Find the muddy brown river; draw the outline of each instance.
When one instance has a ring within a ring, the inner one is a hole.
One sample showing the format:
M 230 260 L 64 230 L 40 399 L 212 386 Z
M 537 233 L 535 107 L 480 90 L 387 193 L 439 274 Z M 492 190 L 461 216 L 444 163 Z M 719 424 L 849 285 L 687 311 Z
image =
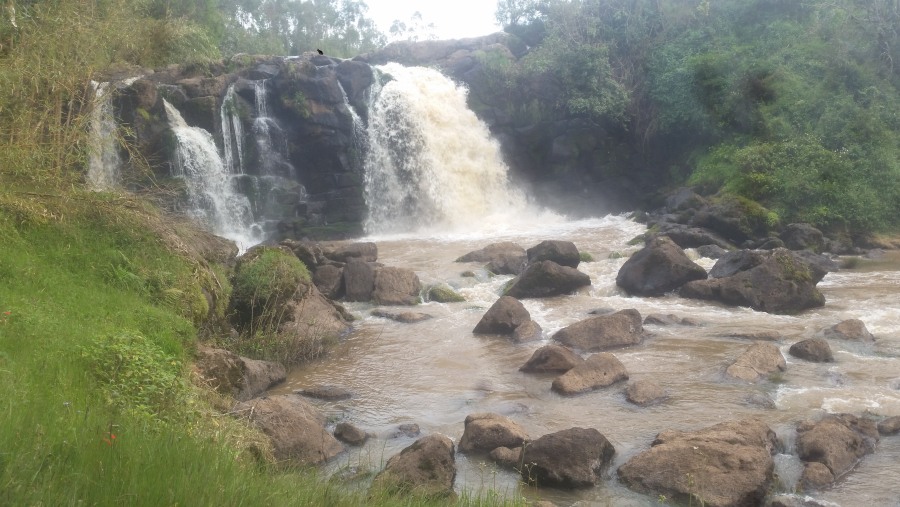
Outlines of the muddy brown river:
M 756 417 L 770 424 L 788 449 L 776 458 L 779 491 L 792 492 L 803 467 L 792 451 L 796 423 L 825 414 L 845 412 L 877 418 L 900 415 L 900 255 L 891 252 L 879 260 L 861 262 L 857 268 L 828 274 L 819 285 L 827 300 L 825 307 L 794 316 L 781 316 L 670 296 L 659 298 L 629 297 L 614 284 L 624 256 L 637 250 L 626 243 L 645 228 L 620 216 L 580 221 L 549 220 L 473 233 L 370 237 L 378 246 L 380 263 L 415 270 L 423 284 L 448 283 L 465 297 L 465 303 L 425 303 L 413 309 L 435 317 L 422 323 L 404 324 L 371 316 L 372 304 L 353 303 L 347 306 L 358 318 L 354 331 L 324 358 L 295 369 L 276 391 L 283 393 L 315 385 L 335 385 L 352 391 L 352 399 L 338 402 L 312 401 L 327 413 L 332 424 L 346 420 L 375 435 L 363 448 L 351 448 L 328 466 L 328 473 L 376 472 L 389 457 L 412 443 L 415 437 L 395 436 L 399 424 L 416 423 L 424 434 L 439 432 L 459 442 L 467 414 L 490 411 L 510 416 L 534 437 L 572 427 L 595 427 L 615 446 L 616 456 L 603 484 L 574 492 L 523 486 L 516 473 L 498 468 L 486 459 L 457 454 L 456 490 L 478 493 L 492 488 L 502 495 L 551 500 L 561 505 L 657 506 L 657 498 L 632 492 L 617 482 L 615 469 L 649 445 L 658 432 L 668 429 L 693 430 L 736 418 Z M 552 375 L 523 374 L 517 369 L 560 328 L 588 317 L 591 310 L 636 308 L 644 317 L 654 312 L 699 320 L 700 326 L 645 326 L 648 337 L 641 345 L 612 351 L 628 369 L 630 380 L 650 379 L 665 387 L 670 397 L 661 404 L 644 408 L 627 403 L 624 394 L 625 382 L 580 396 L 563 397 L 550 391 Z M 578 266 L 592 278 L 592 286 L 572 295 L 522 301 L 544 332 L 542 341 L 516 344 L 503 337 L 472 335 L 472 330 L 511 276 L 489 277 L 479 264 L 454 263 L 455 258 L 493 242 L 513 241 L 527 249 L 545 239 L 569 240 L 596 260 Z M 809 496 L 822 503 L 845 506 L 900 506 L 900 436 L 882 438 L 875 453 L 867 456 L 832 488 Z M 728 335 L 775 330 L 783 337 L 777 342 L 789 365 L 784 373 L 754 385 L 724 379 L 724 370 L 752 341 Z M 789 346 L 847 318 L 860 318 L 877 338 L 875 345 L 830 341 L 836 362 L 817 364 L 790 357 Z M 716 261 L 687 252 L 708 270 Z M 460 276 L 466 270 L 476 271 L 475 279 Z

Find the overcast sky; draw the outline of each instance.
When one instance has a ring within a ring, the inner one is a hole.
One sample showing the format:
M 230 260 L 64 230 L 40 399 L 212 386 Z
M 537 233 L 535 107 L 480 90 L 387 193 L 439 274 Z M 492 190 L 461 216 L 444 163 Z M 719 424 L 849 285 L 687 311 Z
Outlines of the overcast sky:
M 462 38 L 485 35 L 500 31 L 500 27 L 495 24 L 494 15 L 496 8 L 496 1 L 492 0 L 366 0 L 369 10 L 369 17 L 375 21 L 383 32 L 389 35 L 389 29 L 395 18 L 409 24 L 413 13 L 417 11 L 421 13 L 425 24 L 431 23 L 435 25 L 434 33 L 440 39 Z

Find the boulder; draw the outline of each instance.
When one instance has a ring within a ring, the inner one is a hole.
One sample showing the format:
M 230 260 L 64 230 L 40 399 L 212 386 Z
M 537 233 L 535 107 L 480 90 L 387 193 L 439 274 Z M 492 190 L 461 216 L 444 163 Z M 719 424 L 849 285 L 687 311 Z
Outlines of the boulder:
M 493 273 L 500 274 L 518 275 L 523 271 L 527 261 L 527 255 L 523 247 L 511 242 L 492 243 L 482 249 L 470 252 L 456 259 L 456 262 L 477 262 L 488 263 L 487 269 Z
M 675 244 L 684 249 L 691 248 L 697 248 L 705 246 L 712 246 L 724 251 L 735 246 L 719 235 L 706 229 L 697 227 L 692 227 L 679 224 L 667 224 L 661 228 L 658 236 L 665 236 L 670 238 Z
M 862 457 L 873 452 L 879 439 L 879 432 L 874 421 L 848 414 L 838 415 L 828 415 L 818 421 L 805 421 L 798 426 L 796 445 L 799 458 L 806 462 L 816 462 L 825 466 L 834 481 L 852 469 Z M 828 474 L 819 466 L 805 468 L 801 482 L 820 487 L 827 485 Z
M 799 486 L 805 491 L 811 491 L 824 489 L 831 485 L 835 479 L 834 475 L 827 466 L 822 463 L 816 462 L 805 462 L 799 481 Z
M 630 294 L 645 296 L 659 296 L 675 290 L 686 283 L 695 280 L 704 280 L 707 276 L 705 269 L 690 260 L 681 248 L 676 245 L 672 240 L 664 236 L 660 236 L 649 240 L 644 248 L 633 255 L 621 266 L 616 278 L 616 284 L 621 287 Z
M 200 346 L 197 352 L 197 360 L 195 364 L 198 375 L 213 388 L 220 393 L 232 396 L 239 401 L 249 400 L 264 392 L 270 387 L 285 380 L 286 374 L 285 367 L 278 363 L 248 359 L 222 349 L 216 349 Z
M 571 241 L 546 240 L 531 248 L 526 251 L 528 263 L 540 262 L 546 260 L 550 260 L 562 266 L 577 268 L 580 262 L 580 254 L 576 246 Z
M 501 296 L 484 315 L 473 330 L 473 333 L 480 334 L 497 334 L 510 335 L 521 325 L 531 320 L 529 312 L 525 308 L 520 301 L 513 297 L 507 296 Z
M 329 299 L 337 299 L 343 296 L 343 268 L 327 264 L 318 267 L 313 274 L 313 282 L 322 294 Z
M 677 315 L 671 314 L 666 315 L 662 314 L 649 314 L 643 321 L 643 325 L 653 325 L 666 326 L 677 325 L 681 323 L 681 319 Z
M 536 350 L 531 357 L 520 369 L 520 371 L 532 373 L 565 373 L 584 361 L 581 357 L 565 347 L 558 345 L 547 345 Z
M 393 267 L 381 267 L 376 269 L 374 284 L 373 300 L 376 304 L 387 305 L 414 305 L 420 303 L 420 292 L 422 288 L 418 277 L 415 272 L 409 269 Z
M 726 197 L 713 200 L 707 205 L 697 211 L 691 219 L 691 225 L 706 228 L 720 235 L 732 243 L 739 244 L 751 238 L 767 236 L 768 230 L 765 214 L 763 209 L 752 209 L 747 202 L 739 198 Z
M 719 259 L 729 251 L 727 249 L 716 245 L 701 245 L 703 246 L 696 247 L 696 251 L 699 256 L 712 259 Z
M 406 423 L 398 425 L 396 432 L 392 435 L 395 437 L 404 437 L 413 438 L 419 436 L 421 432 L 418 424 L 412 423 Z
M 447 437 L 436 433 L 422 438 L 389 459 L 385 467 L 375 478 L 372 485 L 372 490 L 383 490 L 389 493 L 409 494 L 407 493 L 419 494 L 430 497 L 447 497 L 453 495 L 453 486 L 456 475 L 456 469 L 453 442 Z
M 318 385 L 302 389 L 296 390 L 295 394 L 317 399 L 329 401 L 334 401 L 350 399 L 352 397 L 352 393 L 347 389 L 331 385 Z
M 777 447 L 776 435 L 764 422 L 750 419 L 726 422 L 696 431 L 666 431 L 659 434 L 649 449 L 637 455 L 618 469 L 619 479 L 629 488 L 645 494 L 662 495 L 679 504 L 690 503 L 715 507 L 761 505 L 774 480 L 774 462 L 772 455 Z
M 628 385 L 625 392 L 627 401 L 640 406 L 646 406 L 662 400 L 666 397 L 666 392 L 660 385 L 652 381 L 646 380 L 639 380 Z
M 369 436 L 366 432 L 347 422 L 341 422 L 336 425 L 333 435 L 337 439 L 349 445 L 360 446 L 365 443 Z
M 441 285 L 436 285 L 429 288 L 427 292 L 427 300 L 442 303 L 461 302 L 465 302 L 465 298 L 446 284 Z
M 893 416 L 895 417 L 890 417 L 881 421 L 877 424 L 877 428 L 880 434 L 884 436 L 888 436 L 895 435 L 900 433 L 900 416 Z
M 231 413 L 238 417 L 246 417 L 270 439 L 273 445 L 276 459 L 293 465 L 308 466 L 322 463 L 343 451 L 343 446 L 330 434 L 324 428 L 325 418 L 317 409 L 297 395 L 288 394 L 255 399 L 237 404 Z
M 727 252 L 719 258 L 708 274 L 710 278 L 724 278 L 732 276 L 740 272 L 749 270 L 763 263 L 767 257 L 764 252 L 753 250 L 736 250 Z
M 752 345 L 730 366 L 726 370 L 726 375 L 729 377 L 750 382 L 755 382 L 773 373 L 786 370 L 786 362 L 778 347 L 773 344 L 765 342 L 757 342 Z
M 839 339 L 851 341 L 865 342 L 870 343 L 875 341 L 875 337 L 870 333 L 863 322 L 858 319 L 847 319 L 823 331 L 822 334 L 825 338 L 834 339 Z
M 833 362 L 834 360 L 832 351 L 827 341 L 820 338 L 813 338 L 794 343 L 789 350 L 789 355 L 812 362 Z
M 343 282 L 345 297 L 346 301 L 371 301 L 375 286 L 375 266 L 365 261 L 355 258 L 350 258 L 343 270 Z
M 522 274 L 513 279 L 506 292 L 508 296 L 519 298 L 538 298 L 569 294 L 580 288 L 591 284 L 590 277 L 574 268 L 559 265 L 552 261 L 542 261 L 528 265 Z
M 349 331 L 351 327 L 347 319 L 351 317 L 342 306 L 325 298 L 313 284 L 301 299 L 290 301 L 286 306 L 283 320 L 278 327 L 279 339 L 298 340 L 308 342 L 310 346 L 317 347 L 342 335 Z
M 776 342 L 782 339 L 782 335 L 776 331 L 767 330 L 763 331 L 738 331 L 725 334 L 726 337 L 754 341 L 763 341 Z
M 492 461 L 505 468 L 517 470 L 520 468 L 520 462 L 522 447 L 512 448 L 502 447 L 498 447 L 489 452 L 489 457 Z
M 505 416 L 492 413 L 480 413 L 466 416 L 464 433 L 458 443 L 460 452 L 489 452 L 499 447 L 515 448 L 523 446 L 529 439 L 528 435 L 520 425 Z
M 342 243 L 332 244 L 323 244 L 321 252 L 324 257 L 330 260 L 343 263 L 347 263 L 352 259 L 370 263 L 375 262 L 378 257 L 377 244 L 370 242 L 362 242 L 360 243 L 352 243 L 346 244 Z
M 556 392 L 563 395 L 573 395 L 605 387 L 628 379 L 628 375 L 624 365 L 611 353 L 599 353 L 591 356 L 553 381 L 551 389 Z
M 316 243 L 305 241 L 284 240 L 279 244 L 289 248 L 311 271 L 315 271 L 319 265 L 323 264 L 324 258 L 321 247 Z
M 762 260 L 758 265 L 727 277 L 692 281 L 681 287 L 679 295 L 688 298 L 718 301 L 728 305 L 750 307 L 758 311 L 780 314 L 793 314 L 806 309 L 823 306 L 825 302 L 824 296 L 816 289 L 813 271 L 810 266 L 784 249 L 777 249 L 770 252 L 761 252 Z
M 615 450 L 611 443 L 598 430 L 591 428 L 572 428 L 542 436 L 525 447 L 522 454 L 522 464 L 521 475 L 526 484 L 542 487 L 578 488 L 595 486 L 602 481 L 602 474 L 612 460 Z
M 388 319 L 407 324 L 416 323 L 431 319 L 434 317 L 428 314 L 417 312 L 390 312 L 385 310 L 377 309 L 371 312 L 371 315 Z
M 823 234 L 820 230 L 809 224 L 805 223 L 794 223 L 786 226 L 778 237 L 784 242 L 785 247 L 791 250 L 809 250 L 815 252 L 823 252 L 825 245 L 825 239 Z
M 513 332 L 511 337 L 514 342 L 519 343 L 541 340 L 543 337 L 543 330 L 541 326 L 532 320 L 529 320 L 516 328 Z
M 586 351 L 600 351 L 640 344 L 643 338 L 643 329 L 641 317 L 638 311 L 634 309 L 627 309 L 608 315 L 602 315 L 589 318 L 575 323 L 565 327 L 553 335 L 554 340 L 571 348 Z

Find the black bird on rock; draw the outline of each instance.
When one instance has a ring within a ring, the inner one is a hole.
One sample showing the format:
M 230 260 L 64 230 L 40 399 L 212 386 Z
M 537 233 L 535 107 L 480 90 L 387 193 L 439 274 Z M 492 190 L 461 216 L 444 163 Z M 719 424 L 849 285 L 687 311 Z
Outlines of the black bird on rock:
M 315 50 L 317 51 L 319 55 L 324 55 L 324 52 L 320 49 Z

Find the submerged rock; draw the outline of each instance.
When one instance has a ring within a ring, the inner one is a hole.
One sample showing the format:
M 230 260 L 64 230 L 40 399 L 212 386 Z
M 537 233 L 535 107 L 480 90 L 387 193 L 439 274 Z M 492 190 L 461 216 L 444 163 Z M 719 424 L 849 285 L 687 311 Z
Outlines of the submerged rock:
M 825 338 L 846 340 L 870 343 L 875 341 L 875 337 L 868 330 L 863 322 L 858 319 L 847 319 L 821 332 Z
M 534 373 L 565 373 L 584 361 L 580 356 L 569 349 L 559 345 L 547 345 L 536 350 L 531 357 L 520 369 L 520 371 Z
M 348 390 L 337 386 L 329 385 L 319 385 L 306 388 L 295 391 L 295 394 L 317 399 L 329 401 L 336 401 L 349 399 L 352 397 L 352 393 Z
M 779 348 L 771 343 L 757 342 L 750 346 L 726 371 L 726 376 L 750 382 L 755 382 L 773 373 L 786 370 L 786 362 Z
M 629 385 L 626 389 L 626 399 L 632 403 L 641 406 L 646 406 L 660 401 L 666 398 L 666 391 L 658 384 L 648 380 L 639 380 Z
M 394 312 L 378 309 L 372 311 L 371 315 L 388 319 L 407 324 L 416 323 L 432 319 L 432 315 L 419 312 Z

